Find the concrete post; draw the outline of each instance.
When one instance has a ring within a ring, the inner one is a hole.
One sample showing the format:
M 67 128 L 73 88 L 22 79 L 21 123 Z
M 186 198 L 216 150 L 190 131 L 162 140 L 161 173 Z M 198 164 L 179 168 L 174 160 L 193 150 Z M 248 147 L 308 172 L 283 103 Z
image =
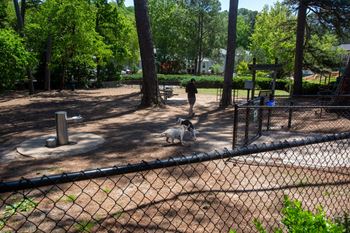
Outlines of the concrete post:
M 60 112 L 55 112 L 56 125 L 57 145 L 59 146 L 68 144 L 69 140 L 68 139 L 67 118 L 67 112 L 63 111 L 58 111 Z

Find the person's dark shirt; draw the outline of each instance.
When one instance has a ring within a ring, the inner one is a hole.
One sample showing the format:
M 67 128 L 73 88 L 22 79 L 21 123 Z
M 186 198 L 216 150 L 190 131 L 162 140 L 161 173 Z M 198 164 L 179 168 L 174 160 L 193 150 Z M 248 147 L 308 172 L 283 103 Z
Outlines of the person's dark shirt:
M 189 82 L 191 83 L 188 83 L 186 87 L 186 91 L 188 94 L 188 98 L 195 98 L 195 94 L 197 93 L 197 89 L 194 83 L 193 82 Z

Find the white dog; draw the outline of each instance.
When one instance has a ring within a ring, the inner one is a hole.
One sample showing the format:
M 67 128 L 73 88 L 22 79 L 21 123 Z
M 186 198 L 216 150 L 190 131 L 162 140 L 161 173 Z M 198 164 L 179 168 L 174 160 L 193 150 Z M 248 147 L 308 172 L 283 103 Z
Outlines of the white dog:
M 171 139 L 171 143 L 175 143 L 174 142 L 175 139 L 179 139 L 182 145 L 184 145 L 183 142 L 183 138 L 184 134 L 187 129 L 187 126 L 183 125 L 182 124 L 180 128 L 171 128 L 165 131 L 160 135 L 166 137 L 166 140 L 169 144 L 169 138 Z
M 196 140 L 196 134 L 198 134 L 198 132 L 195 128 L 191 121 L 187 119 L 179 118 L 177 118 L 177 122 L 178 124 L 187 126 L 187 129 L 191 134 L 194 140 Z

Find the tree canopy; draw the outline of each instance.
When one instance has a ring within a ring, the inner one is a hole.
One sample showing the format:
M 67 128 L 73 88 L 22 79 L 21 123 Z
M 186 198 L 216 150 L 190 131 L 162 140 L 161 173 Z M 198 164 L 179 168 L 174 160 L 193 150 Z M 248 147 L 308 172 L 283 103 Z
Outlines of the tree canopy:
M 0 64 L 1 76 L 0 89 L 6 89 L 11 88 L 15 85 L 17 81 L 24 79 L 25 75 L 25 68 L 29 65 L 33 65 L 33 58 L 23 45 L 23 40 L 18 36 L 16 32 L 10 29 L 0 29 Z
M 257 15 L 254 32 L 251 37 L 251 44 L 250 48 L 252 53 L 260 63 L 273 63 L 277 57 L 283 64 L 285 74 L 292 75 L 294 62 L 294 55 L 296 39 L 295 33 L 296 29 L 296 17 L 290 9 L 285 5 L 277 2 L 272 8 L 265 7 L 262 12 Z M 327 69 L 336 68 L 339 66 L 341 55 L 344 51 L 338 48 L 339 42 L 339 38 L 336 34 L 332 33 L 332 29 L 326 28 L 321 27 L 320 23 L 314 21 L 313 23 L 308 29 L 304 47 L 305 52 L 304 61 L 304 68 L 307 68 L 316 71 L 327 68 Z

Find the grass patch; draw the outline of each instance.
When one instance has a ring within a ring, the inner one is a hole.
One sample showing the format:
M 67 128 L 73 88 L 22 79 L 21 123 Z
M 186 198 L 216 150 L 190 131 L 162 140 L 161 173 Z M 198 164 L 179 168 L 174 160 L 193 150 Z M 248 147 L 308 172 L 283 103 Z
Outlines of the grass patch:
M 117 219 L 121 217 L 123 213 L 123 211 L 116 211 L 118 212 L 114 212 L 112 215 L 113 217 Z
M 66 195 L 66 198 L 65 196 L 64 201 L 70 203 L 76 201 L 77 197 L 77 196 L 73 194 L 68 194 L 70 195 Z
M 112 190 L 110 188 L 104 187 L 106 188 L 102 188 L 102 191 L 106 193 L 107 194 L 109 194 Z
M 28 212 L 34 209 L 38 206 L 38 203 L 33 200 L 34 199 L 29 198 L 25 198 L 13 204 L 10 204 L 5 206 L 5 209 L 1 215 L 3 216 L 0 220 L 0 230 L 2 230 L 6 225 L 8 219 L 13 216 L 20 212 L 22 213 L 24 212 Z
M 5 206 L 5 210 L 3 214 L 5 217 L 5 218 L 9 217 L 13 215 L 17 212 L 26 212 L 30 211 L 36 207 L 39 204 L 35 202 L 30 198 L 25 198 L 11 205 L 7 205 Z
M 96 222 L 92 221 L 87 221 L 83 220 L 85 221 L 79 221 L 79 222 L 75 224 L 75 229 L 79 232 L 92 232 L 93 227 L 96 225 Z

